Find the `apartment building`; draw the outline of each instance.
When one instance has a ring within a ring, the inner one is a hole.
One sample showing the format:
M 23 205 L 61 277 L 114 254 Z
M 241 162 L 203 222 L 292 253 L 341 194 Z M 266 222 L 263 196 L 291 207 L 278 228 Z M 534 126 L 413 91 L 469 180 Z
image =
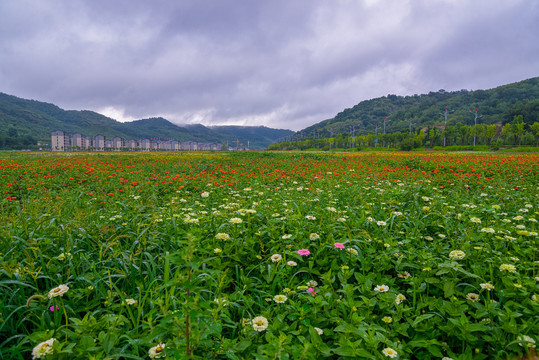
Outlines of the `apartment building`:
M 181 142 L 172 139 L 164 140 L 158 140 L 157 138 L 147 139 L 143 139 L 139 141 L 133 139 L 125 140 L 117 136 L 107 140 L 104 135 L 97 135 L 92 138 L 79 133 L 70 135 L 60 130 L 51 133 L 51 145 L 52 151 L 88 150 L 99 151 L 115 151 L 128 150 L 133 151 L 137 150 L 148 151 L 213 151 L 221 149 L 221 144 L 215 143 L 200 143 L 193 141 L 187 141 Z
M 97 135 L 93 137 L 92 145 L 94 150 L 97 151 L 104 151 L 105 149 L 105 137 L 102 135 Z
M 68 151 L 70 148 L 70 139 L 69 135 L 60 130 L 58 130 L 51 133 L 51 147 L 52 151 Z

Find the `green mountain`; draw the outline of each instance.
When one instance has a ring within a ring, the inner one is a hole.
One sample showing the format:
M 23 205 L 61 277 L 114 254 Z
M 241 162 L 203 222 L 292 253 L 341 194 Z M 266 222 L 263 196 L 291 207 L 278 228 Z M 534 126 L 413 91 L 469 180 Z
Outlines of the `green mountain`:
M 92 111 L 82 111 L 64 110 L 53 104 L 20 98 L 0 92 L 0 149 L 33 148 L 38 143 L 50 143 L 50 135 L 52 131 L 59 130 L 69 133 L 79 133 L 92 137 L 100 133 L 108 138 L 117 136 L 127 139 L 139 139 L 155 137 L 162 139 L 170 138 L 180 141 L 188 141 L 230 143 L 237 140 L 245 146 L 249 143 L 252 150 L 261 150 L 279 139 L 293 134 L 292 130 L 281 130 L 257 127 L 222 126 L 210 128 L 199 124 L 178 126 L 163 118 L 152 118 L 123 123 Z
M 238 144 L 242 144 L 243 146 L 252 149 L 265 149 L 268 145 L 277 141 L 281 141 L 286 137 L 294 133 L 292 131 L 270 128 L 263 126 L 252 127 L 248 126 L 212 126 L 209 128 L 232 139 L 233 142 L 229 142 L 229 146 L 234 147 Z M 239 143 L 235 142 L 239 140 Z
M 493 89 L 472 91 L 464 90 L 450 92 L 443 90 L 422 95 L 404 96 L 390 95 L 360 102 L 356 105 L 337 114 L 334 118 L 328 119 L 297 132 L 288 139 L 295 140 L 310 138 L 328 138 L 343 133 L 350 134 L 353 129 L 356 135 L 374 134 L 378 122 L 378 132 L 382 132 L 384 117 L 386 117 L 386 133 L 403 132 L 408 132 L 412 118 L 413 130 L 444 124 L 444 114 L 446 106 L 448 110 L 448 118 L 447 125 L 474 125 L 475 109 L 480 117 L 480 122 L 484 124 L 494 124 L 511 122 L 515 115 L 522 115 L 525 124 L 529 125 L 539 120 L 539 76 L 527 80 L 498 87 Z

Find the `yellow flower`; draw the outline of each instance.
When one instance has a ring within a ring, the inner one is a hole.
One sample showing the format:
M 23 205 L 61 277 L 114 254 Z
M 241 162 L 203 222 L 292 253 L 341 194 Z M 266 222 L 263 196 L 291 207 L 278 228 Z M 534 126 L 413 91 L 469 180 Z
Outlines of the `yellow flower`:
M 407 299 L 406 298 L 403 294 L 398 294 L 395 299 L 395 303 L 398 305 L 402 303 L 402 302 Z
M 383 322 L 388 323 L 386 324 L 392 323 L 393 319 L 392 321 L 392 317 L 388 316 L 384 316 L 382 319 Z
M 397 276 L 400 278 L 406 279 L 412 276 L 411 275 L 408 271 L 406 271 L 402 273 L 398 273 Z
M 280 295 L 275 295 L 273 299 L 276 303 L 285 303 L 287 299 L 287 296 L 279 294 Z
M 507 271 L 513 273 L 517 272 L 516 271 L 516 267 L 514 265 L 508 264 L 501 264 L 499 268 L 501 272 L 502 271 Z
M 230 240 L 230 236 L 226 233 L 219 233 L 215 235 L 215 238 L 219 240 Z

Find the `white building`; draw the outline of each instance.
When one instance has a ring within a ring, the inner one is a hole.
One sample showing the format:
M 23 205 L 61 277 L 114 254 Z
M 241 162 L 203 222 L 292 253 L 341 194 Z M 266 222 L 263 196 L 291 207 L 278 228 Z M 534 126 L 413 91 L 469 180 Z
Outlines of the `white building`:
M 51 133 L 51 147 L 52 151 L 68 151 L 70 147 L 70 139 L 68 134 L 63 132 L 63 131 L 58 130 Z
M 111 139 L 111 147 L 115 150 L 119 151 L 124 147 L 124 143 L 123 139 L 117 136 Z
M 125 147 L 130 150 L 135 150 L 139 148 L 139 147 L 136 140 L 126 140 L 125 143 Z
M 102 135 L 95 135 L 93 139 L 93 147 L 95 151 L 104 151 L 105 149 L 105 137 Z

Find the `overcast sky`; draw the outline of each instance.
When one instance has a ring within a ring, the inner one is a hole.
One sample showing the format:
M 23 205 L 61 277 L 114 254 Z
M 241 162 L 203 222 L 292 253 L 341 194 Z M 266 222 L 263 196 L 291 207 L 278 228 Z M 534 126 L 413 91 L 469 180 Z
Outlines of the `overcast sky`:
M 539 76 L 539 1 L 531 0 L 176 0 L 0 0 L 0 91 L 15 96 L 49 102 L 70 110 L 93 110 L 123 122 L 160 115 L 177 124 L 185 123 L 259 125 L 297 130 L 329 118 L 361 101 L 389 94 L 410 95 L 440 90 L 486 89 Z

